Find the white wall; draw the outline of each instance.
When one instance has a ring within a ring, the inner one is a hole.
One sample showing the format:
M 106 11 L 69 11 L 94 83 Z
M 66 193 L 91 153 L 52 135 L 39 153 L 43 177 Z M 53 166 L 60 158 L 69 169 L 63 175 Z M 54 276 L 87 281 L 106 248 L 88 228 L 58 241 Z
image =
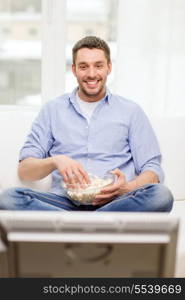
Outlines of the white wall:
M 185 36 L 184 32 L 185 26 L 185 0 L 119 0 L 118 33 L 118 47 L 116 73 L 115 83 L 117 93 L 134 100 L 141 104 L 146 111 L 158 115 L 185 115 Z

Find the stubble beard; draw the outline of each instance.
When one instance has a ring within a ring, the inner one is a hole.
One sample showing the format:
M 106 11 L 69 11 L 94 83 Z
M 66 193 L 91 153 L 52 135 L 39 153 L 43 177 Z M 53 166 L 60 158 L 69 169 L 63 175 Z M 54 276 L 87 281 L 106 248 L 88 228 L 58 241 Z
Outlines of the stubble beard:
M 85 96 L 91 99 L 93 99 L 97 97 L 102 94 L 102 98 L 103 96 L 104 93 L 105 93 L 105 85 L 102 85 L 97 92 L 93 92 L 92 90 L 92 93 L 88 92 L 82 85 L 79 85 L 80 89 Z M 99 101 L 101 98 L 100 96 L 100 98 Z M 103 94 L 103 90 L 104 92 Z

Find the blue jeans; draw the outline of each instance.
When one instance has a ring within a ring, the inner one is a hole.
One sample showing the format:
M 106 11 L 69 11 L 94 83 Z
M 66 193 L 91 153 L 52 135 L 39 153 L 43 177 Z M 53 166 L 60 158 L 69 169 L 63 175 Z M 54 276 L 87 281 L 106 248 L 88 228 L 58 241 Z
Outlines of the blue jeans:
M 68 198 L 59 196 L 52 193 L 45 193 L 37 191 L 27 188 L 10 188 L 0 195 L 0 209 L 9 210 L 43 210 L 60 211 L 64 210 L 73 211 L 102 211 L 133 212 L 167 212 L 171 211 L 173 204 L 173 197 L 169 189 L 165 186 L 161 184 L 147 184 L 142 187 L 132 191 L 124 195 L 120 196 L 116 198 L 112 201 L 102 206 L 84 205 L 77 206 L 71 201 Z

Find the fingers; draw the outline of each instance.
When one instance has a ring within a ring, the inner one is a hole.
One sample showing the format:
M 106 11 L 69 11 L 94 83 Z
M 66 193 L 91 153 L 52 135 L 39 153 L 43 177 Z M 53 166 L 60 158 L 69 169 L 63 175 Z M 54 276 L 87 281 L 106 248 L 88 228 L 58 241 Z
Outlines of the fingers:
M 95 201 L 97 201 L 107 199 L 111 199 L 116 196 L 118 195 L 118 191 L 117 191 L 107 194 L 103 194 L 101 193 L 97 195 L 96 194 Z
M 118 193 L 114 194 L 116 193 L 113 193 L 109 195 L 109 197 L 101 195 L 97 195 L 94 200 L 93 203 L 93 205 L 100 205 L 100 206 L 107 203 L 111 202 L 113 199 L 114 201 L 114 199 L 117 194 Z
M 100 194 L 96 195 L 95 199 L 93 203 L 93 205 L 102 205 L 107 203 L 111 201 L 117 196 L 120 194 L 120 189 L 125 183 L 125 177 L 123 173 L 118 169 L 116 169 L 112 171 L 112 173 L 118 176 L 118 181 L 117 179 L 116 183 L 110 184 L 110 185 L 106 187 L 101 190 Z
M 103 188 L 101 191 L 101 193 L 106 194 L 110 194 L 116 192 L 118 189 L 119 191 L 120 185 L 120 183 L 114 183 L 116 184 L 112 184 L 107 187 Z
M 85 182 L 85 183 L 89 184 L 90 182 L 90 180 L 88 174 L 84 169 L 80 167 L 79 170 L 79 174 L 81 174 L 83 182 L 84 180 Z
M 119 179 L 121 179 L 125 180 L 125 176 L 124 173 L 119 169 L 117 168 L 110 172 L 111 173 L 112 173 L 116 175 L 117 175 L 119 181 Z
M 110 194 L 115 192 L 119 190 L 121 186 L 125 184 L 125 182 L 126 182 L 124 173 L 123 173 L 118 169 L 116 169 L 110 172 L 116 175 L 117 175 L 117 181 L 114 183 L 109 185 L 101 190 L 101 193 L 106 194 Z
M 77 176 L 75 172 L 72 168 L 68 168 L 68 170 L 67 168 L 63 174 L 65 174 L 66 182 L 66 183 L 71 185 L 75 185 L 75 183 L 79 182 L 80 184 L 80 180 L 81 179 L 77 180 Z
M 114 199 L 108 199 L 110 200 L 105 199 L 107 200 L 95 201 L 93 201 L 93 205 L 96 206 L 101 206 L 108 203 Z
M 63 155 L 57 155 L 53 157 L 53 159 L 54 167 L 57 169 L 62 176 L 63 177 L 63 181 L 67 184 L 81 184 L 81 185 L 90 183 L 90 178 L 89 180 L 88 174 L 84 169 L 82 165 L 75 160 L 67 156 Z
M 79 185 L 83 187 L 86 184 L 90 183 L 90 181 L 87 173 L 81 169 L 76 168 L 74 167 L 70 167 L 72 168 L 68 168 L 61 172 L 64 180 L 66 183 L 72 185 L 70 186 L 74 188 L 78 186 L 80 186 Z
M 123 174 L 122 172 L 122 174 L 123 176 L 118 177 L 118 179 L 116 183 L 110 184 L 110 185 L 106 187 L 101 190 L 101 193 L 106 194 L 110 194 L 115 192 L 119 190 L 122 185 L 125 184 L 125 178 Z
M 109 202 L 110 202 L 115 199 L 115 197 L 119 195 L 119 190 L 120 189 L 116 188 L 110 192 L 104 192 L 104 190 L 101 190 L 100 194 L 96 195 L 94 201 L 93 200 L 93 205 L 100 205 L 100 206 Z

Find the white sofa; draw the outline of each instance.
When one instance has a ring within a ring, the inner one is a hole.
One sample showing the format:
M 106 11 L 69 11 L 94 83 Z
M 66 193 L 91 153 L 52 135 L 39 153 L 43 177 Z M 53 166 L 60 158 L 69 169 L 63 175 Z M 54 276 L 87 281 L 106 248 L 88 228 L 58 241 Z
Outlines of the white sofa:
M 168 117 L 162 118 L 156 118 L 150 117 L 153 126 L 159 141 L 163 155 L 163 162 L 162 162 L 166 177 L 165 184 L 169 186 L 175 197 L 175 203 L 171 214 L 178 215 L 180 218 L 180 232 L 178 241 L 177 258 L 177 263 L 176 276 L 185 277 L 185 222 L 183 221 L 185 214 L 185 139 L 184 134 L 185 122 L 185 118 L 181 117 L 177 118 Z M 0 169 L 0 191 L 13 186 L 27 186 L 44 191 L 48 190 L 51 181 L 50 176 L 35 183 L 25 183 L 19 181 L 17 174 L 18 154 L 20 149 L 24 142 L 33 120 L 38 112 L 38 108 L 34 107 L 33 108 L 14 106 L 2 106 L 0 109 L 0 138 L 1 142 Z

